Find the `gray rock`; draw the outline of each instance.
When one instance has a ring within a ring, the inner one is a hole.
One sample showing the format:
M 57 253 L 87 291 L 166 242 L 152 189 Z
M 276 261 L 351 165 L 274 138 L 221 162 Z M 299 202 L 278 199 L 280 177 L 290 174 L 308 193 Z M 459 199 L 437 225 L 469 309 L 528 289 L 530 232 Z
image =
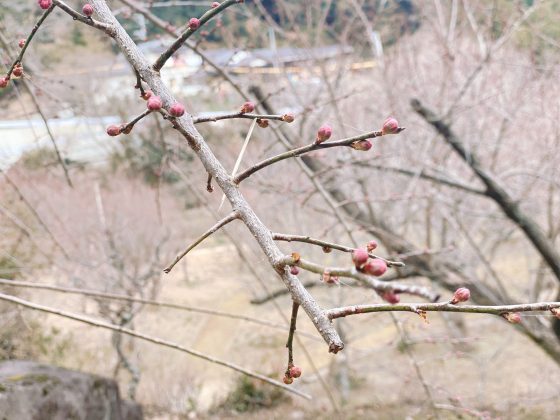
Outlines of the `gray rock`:
M 28 361 L 11 360 L 0 363 L 0 420 L 143 420 L 142 408 L 136 403 L 121 400 L 116 382 L 107 378 Z

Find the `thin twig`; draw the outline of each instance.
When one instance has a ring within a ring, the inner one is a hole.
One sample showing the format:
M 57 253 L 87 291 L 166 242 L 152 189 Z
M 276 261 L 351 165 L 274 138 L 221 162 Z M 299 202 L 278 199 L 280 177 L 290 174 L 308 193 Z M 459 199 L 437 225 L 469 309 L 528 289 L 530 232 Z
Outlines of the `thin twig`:
M 114 331 L 147 341 L 158 345 L 175 349 L 193 356 L 236 371 L 267 383 L 307 399 L 312 399 L 309 395 L 280 383 L 263 375 L 248 370 L 235 364 L 212 357 L 197 351 L 172 342 L 155 337 L 126 328 L 99 320 L 73 313 L 30 302 L 11 295 L 0 293 L 0 300 L 13 303 L 31 309 L 52 314 L 87 324 L 92 326 Z
M 288 350 L 288 371 L 293 364 L 293 340 L 296 329 L 297 317 L 299 306 L 299 304 L 293 301 L 292 306 L 292 310 L 290 322 L 290 326 L 288 338 L 286 345 L 286 347 Z
M 218 115 L 210 116 L 203 116 L 193 117 L 194 124 L 209 122 L 216 122 L 220 120 L 231 119 L 263 119 L 283 121 L 283 115 L 252 114 L 246 113 L 237 112 L 233 113 L 227 113 Z
M 181 253 L 180 253 L 170 265 L 163 270 L 165 273 L 169 273 L 178 262 L 189 252 L 208 237 L 227 224 L 234 220 L 239 218 L 238 212 L 234 211 L 219 221 L 213 226 L 198 238 Z
M 334 249 L 345 252 L 350 253 L 354 251 L 354 248 L 347 247 L 339 244 L 324 241 L 307 236 L 297 235 L 292 235 L 280 233 L 273 233 L 273 239 L 280 241 L 295 242 L 301 242 Z M 368 253 L 371 258 L 378 259 L 385 261 L 388 267 L 403 267 L 406 265 L 402 262 L 398 261 L 392 261 L 376 255 L 372 253 Z
M 195 29 L 188 28 L 177 38 L 171 46 L 161 54 L 153 65 L 153 69 L 158 72 L 160 71 L 167 61 L 185 42 L 185 41 L 210 20 L 229 7 L 234 5 L 239 2 L 236 0 L 225 0 L 218 7 L 210 9 L 199 18 L 199 27 Z

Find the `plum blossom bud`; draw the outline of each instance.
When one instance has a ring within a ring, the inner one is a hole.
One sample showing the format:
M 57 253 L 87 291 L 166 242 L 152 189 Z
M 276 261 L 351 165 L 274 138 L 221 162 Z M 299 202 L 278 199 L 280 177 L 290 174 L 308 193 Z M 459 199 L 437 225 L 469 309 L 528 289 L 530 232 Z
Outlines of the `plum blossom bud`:
M 177 102 L 171 108 L 170 106 L 169 113 L 174 117 L 180 117 L 185 114 L 185 109 L 183 105 L 182 104 Z
M 354 142 L 349 146 L 356 150 L 361 151 L 367 151 L 371 149 L 372 145 L 372 143 L 368 140 L 362 140 Z
M 391 117 L 390 117 L 385 120 L 385 121 L 382 128 L 382 134 L 384 135 L 397 133 L 399 128 L 398 122 L 395 118 Z
M 119 126 L 113 125 L 111 125 L 107 127 L 106 131 L 109 136 L 118 136 L 121 132 L 121 130 Z
M 555 317 L 556 315 L 556 318 L 560 319 L 560 308 L 553 308 L 552 310 L 551 308 L 551 312 Z
M 521 321 L 521 317 L 519 313 L 515 312 L 510 312 L 512 313 L 507 313 L 503 314 L 504 318 L 509 322 L 515 324 L 519 324 Z
M 211 8 L 215 8 L 219 7 L 220 3 L 218 2 L 214 2 L 211 4 Z
M 24 39 L 20 39 L 18 42 L 18 46 L 21 48 L 23 48 L 25 46 L 26 40 Z
M 87 3 L 83 6 L 82 11 L 85 16 L 90 17 L 93 15 L 94 11 L 93 7 L 92 5 Z
M 245 102 L 242 106 L 240 112 L 243 114 L 253 112 L 255 108 L 255 105 L 251 102 Z
M 38 0 L 38 4 L 41 8 L 45 10 L 50 8 L 52 4 L 52 0 Z
M 8 84 L 9 80 L 7 77 L 3 77 L 1 78 L 0 79 L 0 88 L 6 88 Z
M 355 264 L 356 268 L 361 269 L 368 260 L 369 256 L 367 251 L 363 249 L 354 249 L 352 252 L 352 260 Z
M 290 273 L 293 275 L 298 275 L 299 273 L 299 268 L 296 266 L 291 266 L 290 269 Z
M 188 27 L 193 31 L 194 31 L 200 27 L 200 20 L 197 18 L 191 18 L 188 23 Z
M 328 246 L 323 246 L 322 249 L 323 252 L 326 253 L 330 253 L 332 252 L 332 248 Z
M 289 123 L 291 123 L 295 120 L 295 116 L 292 114 L 291 113 L 287 113 L 282 116 L 282 121 Z
M 327 124 L 323 124 L 319 129 L 317 133 L 317 137 L 315 142 L 318 144 L 323 142 L 327 140 L 331 137 L 332 133 L 332 127 Z
M 156 111 L 161 109 L 162 107 L 162 101 L 160 97 L 158 96 L 152 96 L 148 99 L 147 104 L 147 106 L 148 110 L 152 111 Z
M 283 380 L 284 384 L 287 384 L 288 385 L 293 383 L 293 379 L 287 376 L 284 376 Z
M 396 304 L 400 302 L 400 298 L 395 292 L 391 291 L 387 291 L 382 294 L 381 293 L 381 298 L 387 302 L 391 304 Z
M 300 377 L 302 373 L 302 369 L 300 367 L 296 366 L 292 366 L 291 368 L 290 366 L 288 373 L 291 378 L 298 378 Z
M 454 294 L 450 303 L 452 304 L 456 304 L 462 302 L 468 301 L 470 298 L 470 290 L 467 288 L 462 287 L 462 288 L 457 289 Z
M 264 119 L 258 118 L 256 121 L 256 122 L 259 126 L 259 127 L 263 128 L 267 128 L 269 126 L 269 122 L 268 119 Z
M 22 64 L 19 64 L 15 66 L 12 72 L 12 75 L 17 78 L 21 77 L 23 74 L 23 67 L 20 65 Z
M 380 259 L 374 259 L 369 261 L 368 261 L 363 268 L 363 271 L 368 274 L 379 277 L 383 275 L 387 270 L 387 266 L 386 262 Z
M 368 252 L 371 252 L 377 248 L 378 246 L 377 242 L 374 240 L 372 240 L 368 242 L 366 246 Z

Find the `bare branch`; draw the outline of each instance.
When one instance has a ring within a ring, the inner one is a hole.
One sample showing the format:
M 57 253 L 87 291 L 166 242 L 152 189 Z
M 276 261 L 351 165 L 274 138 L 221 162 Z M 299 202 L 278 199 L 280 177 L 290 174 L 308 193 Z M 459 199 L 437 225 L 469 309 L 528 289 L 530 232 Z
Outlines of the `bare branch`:
M 236 371 L 248 376 L 262 381 L 307 399 L 311 399 L 310 396 L 300 391 L 296 390 L 258 373 L 250 371 L 235 364 L 212 357 L 197 351 L 172 342 L 155 337 L 132 330 L 128 328 L 112 324 L 99 320 L 73 313 L 30 302 L 11 295 L 0 293 L 0 300 L 8 302 L 31 309 L 60 316 L 93 326 L 113 331 L 124 334 L 158 345 L 175 349 L 193 356 L 207 361 Z

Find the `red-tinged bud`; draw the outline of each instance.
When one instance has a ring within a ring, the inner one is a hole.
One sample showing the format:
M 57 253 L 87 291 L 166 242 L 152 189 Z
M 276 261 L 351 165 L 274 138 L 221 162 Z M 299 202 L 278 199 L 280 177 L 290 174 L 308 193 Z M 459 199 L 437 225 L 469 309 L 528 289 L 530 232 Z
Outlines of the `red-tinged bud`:
M 385 121 L 382 128 L 382 134 L 384 135 L 397 133 L 399 128 L 398 122 L 395 118 L 391 117 L 390 117 L 385 120 Z
M 26 40 L 24 39 L 20 39 L 18 43 L 18 45 L 21 49 L 22 48 L 25 46 L 26 42 Z
M 1 77 L 3 78 L 0 78 L 0 88 L 6 88 L 8 84 L 9 80 L 9 79 L 5 77 Z
M 82 9 L 83 14 L 88 17 L 90 17 L 93 15 L 94 11 L 93 6 L 90 4 L 85 4 Z
M 462 288 L 457 289 L 454 294 L 450 303 L 452 304 L 456 304 L 461 302 L 465 302 L 469 300 L 470 298 L 470 290 L 467 288 L 462 287 Z
M 391 304 L 396 304 L 400 302 L 400 298 L 395 292 L 391 291 L 387 291 L 382 294 L 381 293 L 381 298 L 387 302 Z
M 317 137 L 315 142 L 318 144 L 323 142 L 327 140 L 331 137 L 332 133 L 332 127 L 327 124 L 323 124 L 319 129 L 317 133 Z
M 509 322 L 515 324 L 519 324 L 521 321 L 521 317 L 519 313 L 515 312 L 510 312 L 512 313 L 507 313 L 503 314 L 504 318 Z
M 296 266 L 291 266 L 290 269 L 290 273 L 293 275 L 298 275 L 299 273 L 299 268 Z
M 383 275 L 387 270 L 387 266 L 386 262 L 380 259 L 372 259 L 374 260 L 370 260 L 364 265 L 363 270 L 365 273 L 378 277 Z
M 269 126 L 269 122 L 268 119 L 260 119 L 260 118 L 256 120 L 256 122 L 259 126 L 259 127 L 263 128 L 267 128 Z
M 367 251 L 363 249 L 354 249 L 352 252 L 352 260 L 356 267 L 356 268 L 360 269 L 365 265 L 368 260 L 369 256 Z
M 355 142 L 350 145 L 353 149 L 360 151 L 367 151 L 371 149 L 372 145 L 372 143 L 368 140 L 361 140 Z
M 220 3 L 218 2 L 213 2 L 211 5 L 212 8 L 216 8 L 219 7 Z
M 41 8 L 45 10 L 50 8 L 52 4 L 52 0 L 38 0 L 38 4 Z
M 240 111 L 243 114 L 253 112 L 255 108 L 254 104 L 251 102 L 247 102 L 243 104 Z
M 142 98 L 145 100 L 149 100 L 148 99 L 153 96 L 153 92 L 151 91 L 145 91 L 143 95 L 142 94 Z
M 302 373 L 302 369 L 300 367 L 296 366 L 293 366 L 289 368 L 289 372 L 288 373 L 289 377 L 294 378 L 298 378 L 300 377 Z
M 185 109 L 183 105 L 182 104 L 177 102 L 169 109 L 169 113 L 174 117 L 180 117 L 185 114 Z
M 283 379 L 284 384 L 288 385 L 293 383 L 293 379 L 287 376 L 286 375 Z
M 197 18 L 191 18 L 188 23 L 189 28 L 193 31 L 194 31 L 200 27 L 200 20 Z
M 371 252 L 377 248 L 378 246 L 377 242 L 374 240 L 370 241 L 369 241 L 366 246 L 368 252 Z
M 18 78 L 22 76 L 24 71 L 23 70 L 23 66 L 22 68 L 21 64 L 17 64 L 19 65 L 15 66 L 12 72 L 12 75 L 16 78 Z
M 287 113 L 282 116 L 282 121 L 289 123 L 291 123 L 295 120 L 295 116 L 292 114 L 291 113 Z
M 148 99 L 147 104 L 147 108 L 151 111 L 156 111 L 161 109 L 162 107 L 162 102 L 160 97 L 158 96 L 152 96 Z
M 330 253 L 332 252 L 332 248 L 328 246 L 323 246 L 322 249 L 323 252 L 326 253 Z
M 119 126 L 113 125 L 111 125 L 107 127 L 106 131 L 109 136 L 117 136 L 121 133 L 121 129 Z

